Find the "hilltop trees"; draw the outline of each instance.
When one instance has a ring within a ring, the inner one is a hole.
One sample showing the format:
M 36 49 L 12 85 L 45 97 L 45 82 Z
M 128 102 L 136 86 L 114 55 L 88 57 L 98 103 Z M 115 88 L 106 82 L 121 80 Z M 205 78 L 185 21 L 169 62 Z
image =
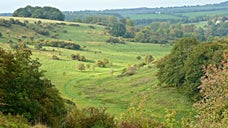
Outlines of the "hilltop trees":
M 30 58 L 31 52 L 27 50 L 20 48 L 14 53 L 9 52 L 4 50 L 0 48 L 0 98 L 0 111 L 5 114 L 11 113 L 13 115 L 17 115 L 17 114 L 21 115 L 26 118 L 32 123 L 40 122 L 48 125 L 54 127 L 59 127 L 61 121 L 65 115 L 65 109 L 63 100 L 60 96 L 58 91 L 50 81 L 44 78 L 43 71 L 40 71 L 39 68 L 41 65 L 37 60 L 33 60 Z
M 26 17 L 39 18 L 44 19 L 59 20 L 63 21 L 65 17 L 59 9 L 51 7 L 37 7 L 27 6 L 24 8 L 20 8 L 14 11 L 13 16 L 16 17 Z

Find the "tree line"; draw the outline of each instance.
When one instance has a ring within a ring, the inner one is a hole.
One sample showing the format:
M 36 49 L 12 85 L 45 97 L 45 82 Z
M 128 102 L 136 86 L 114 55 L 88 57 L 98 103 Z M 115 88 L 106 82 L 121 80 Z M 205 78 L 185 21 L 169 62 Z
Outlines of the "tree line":
M 37 7 L 33 7 L 29 5 L 23 8 L 20 8 L 14 11 L 13 16 L 16 17 L 26 17 L 37 18 L 46 19 L 55 20 L 59 20 L 63 21 L 65 19 L 65 15 L 58 9 L 53 7 L 41 7 L 35 6 Z

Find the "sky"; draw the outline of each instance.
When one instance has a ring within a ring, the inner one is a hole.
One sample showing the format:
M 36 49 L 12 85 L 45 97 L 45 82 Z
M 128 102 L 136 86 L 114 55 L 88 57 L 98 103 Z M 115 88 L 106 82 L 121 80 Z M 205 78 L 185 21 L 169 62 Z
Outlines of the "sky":
M 96 10 L 113 9 L 132 8 L 147 7 L 151 8 L 156 7 L 171 7 L 175 6 L 194 5 L 198 5 L 211 4 L 223 2 L 228 1 L 226 0 L 0 0 L 0 13 L 11 13 L 18 8 L 23 7 L 27 5 L 36 6 L 50 6 L 55 7 L 61 10 L 62 11 L 68 11 L 89 10 Z

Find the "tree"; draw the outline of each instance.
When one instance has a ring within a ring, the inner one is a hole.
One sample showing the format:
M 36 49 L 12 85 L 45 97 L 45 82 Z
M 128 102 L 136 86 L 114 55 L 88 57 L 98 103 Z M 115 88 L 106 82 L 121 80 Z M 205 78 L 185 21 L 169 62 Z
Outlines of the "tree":
M 170 86 L 174 86 L 178 88 L 180 92 L 188 96 L 193 100 L 198 100 L 201 98 L 199 94 L 200 89 L 198 87 L 201 83 L 201 77 L 206 73 L 202 70 L 202 66 L 207 66 L 210 64 L 214 64 L 219 65 L 219 63 L 222 59 L 222 55 L 225 50 L 228 49 L 228 45 L 225 43 L 214 42 L 212 43 L 197 43 L 197 41 L 193 39 L 183 39 L 178 42 L 175 45 L 171 51 L 171 53 L 162 59 L 157 63 L 157 67 L 159 68 L 157 75 L 160 82 L 160 84 L 166 84 Z
M 202 78 L 201 81 L 201 85 L 199 86 L 201 89 L 200 93 L 203 98 L 198 102 L 194 104 L 194 107 L 198 113 L 189 125 L 192 127 L 198 127 L 213 128 L 217 127 L 222 128 L 227 128 L 228 126 L 228 100 L 227 96 L 228 92 L 228 61 L 227 54 L 228 53 L 224 54 L 224 58 L 221 62 L 220 66 L 214 65 L 209 65 L 208 67 L 204 67 L 205 74 Z
M 198 43 L 195 39 L 189 38 L 185 38 L 180 40 L 176 43 L 171 51 L 171 53 L 160 60 L 158 61 L 157 66 L 159 69 L 157 75 L 160 82 L 160 84 L 167 84 L 170 86 L 177 86 L 175 87 L 181 86 L 184 82 L 185 78 L 184 65 L 187 58 L 190 53 Z
M 28 119 L 31 123 L 40 122 L 44 124 L 47 124 L 52 127 L 59 127 L 62 119 L 65 115 L 65 108 L 63 99 L 60 96 L 58 91 L 52 83 L 43 76 L 44 71 L 40 71 L 39 67 L 42 65 L 36 60 L 32 60 L 30 56 L 31 56 L 31 51 L 24 49 L 20 48 L 14 53 L 9 52 L 4 50 L 0 48 L 0 98 L 0 111 L 6 114 L 11 113 L 13 116 L 18 114 Z
M 198 45 L 192 51 L 189 55 L 185 62 L 185 65 L 183 70 L 185 71 L 185 81 L 182 89 L 184 92 L 186 94 L 194 100 L 200 98 L 199 92 L 199 88 L 198 87 L 201 83 L 201 77 L 206 73 L 202 70 L 202 66 L 206 66 L 206 67 L 211 64 L 219 65 L 220 62 L 223 58 L 223 54 L 224 50 L 228 49 L 228 45 L 223 44 L 216 42 L 212 42 L 214 43 L 202 43 Z
M 124 24 L 120 23 L 117 23 L 113 25 L 112 24 L 110 32 L 112 36 L 117 36 L 115 37 L 124 36 L 126 32 L 126 28 Z
M 28 17 L 39 18 L 44 19 L 59 20 L 63 21 L 65 18 L 65 17 L 61 11 L 59 9 L 51 7 L 37 7 L 27 6 L 24 8 L 20 8 L 14 11 L 13 16 L 16 17 Z

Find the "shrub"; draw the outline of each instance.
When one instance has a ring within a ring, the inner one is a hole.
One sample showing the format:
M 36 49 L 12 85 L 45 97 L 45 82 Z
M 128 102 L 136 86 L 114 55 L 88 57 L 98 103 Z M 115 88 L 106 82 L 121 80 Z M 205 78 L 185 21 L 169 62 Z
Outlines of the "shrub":
M 53 60 L 60 60 L 58 56 L 54 55 L 52 57 Z
M 102 60 L 98 60 L 96 63 L 97 66 L 100 67 L 105 67 L 106 65 Z
M 154 61 L 154 59 L 152 55 L 147 55 L 145 58 L 145 63 L 148 64 Z
M 40 41 L 43 43 L 40 43 L 44 46 L 47 46 L 56 47 L 69 49 L 74 50 L 79 50 L 80 49 L 80 45 L 67 41 L 57 40 L 47 40 L 43 41 Z
M 143 115 L 143 108 L 144 104 L 146 101 L 146 96 L 144 96 L 141 101 L 137 104 L 137 107 L 135 104 L 131 104 L 131 105 L 127 110 L 125 113 L 122 113 L 119 121 L 118 128 L 164 128 L 163 124 L 157 121 Z
M 77 69 L 81 71 L 85 70 L 85 65 L 83 63 L 79 63 L 81 64 L 78 64 L 77 68 L 79 68 Z
M 2 37 L 2 33 L 0 31 L 0 39 Z
M 137 69 L 134 67 L 129 66 L 128 68 L 124 68 L 122 71 L 122 72 L 120 76 L 131 76 L 135 74 Z
M 0 111 L 0 127 L 13 128 L 30 128 L 29 124 L 30 126 L 30 124 L 27 120 L 27 119 L 21 116 L 17 115 L 18 116 L 13 116 L 9 114 L 7 115 L 3 115 Z
M 141 56 L 137 56 L 136 58 L 137 60 L 141 60 Z
M 95 29 L 95 27 L 91 25 L 87 26 L 92 29 Z
M 115 37 L 111 37 L 105 41 L 108 43 L 112 43 L 115 44 L 120 43 L 118 44 L 122 44 L 126 43 L 119 38 Z
M 79 55 L 81 54 L 74 55 L 76 54 L 72 54 L 71 56 L 72 60 L 85 61 L 86 61 L 86 57 L 84 56 Z
M 221 65 L 220 66 L 214 65 L 209 65 L 208 67 L 204 67 L 205 73 L 201 80 L 202 84 L 198 87 L 201 88 L 200 93 L 203 98 L 201 100 L 194 104 L 194 107 L 198 113 L 198 115 L 188 124 L 189 126 L 199 128 L 197 127 L 214 128 L 216 127 L 221 128 L 227 128 L 228 126 L 228 100 L 227 96 L 228 92 L 228 56 L 224 54 L 224 60 L 221 61 Z
M 115 122 L 114 121 L 114 117 L 106 113 L 106 109 L 104 108 L 96 108 L 92 107 L 83 109 L 81 110 L 76 107 L 72 109 L 71 112 L 68 113 L 66 117 L 66 127 L 69 128 L 116 128 Z

